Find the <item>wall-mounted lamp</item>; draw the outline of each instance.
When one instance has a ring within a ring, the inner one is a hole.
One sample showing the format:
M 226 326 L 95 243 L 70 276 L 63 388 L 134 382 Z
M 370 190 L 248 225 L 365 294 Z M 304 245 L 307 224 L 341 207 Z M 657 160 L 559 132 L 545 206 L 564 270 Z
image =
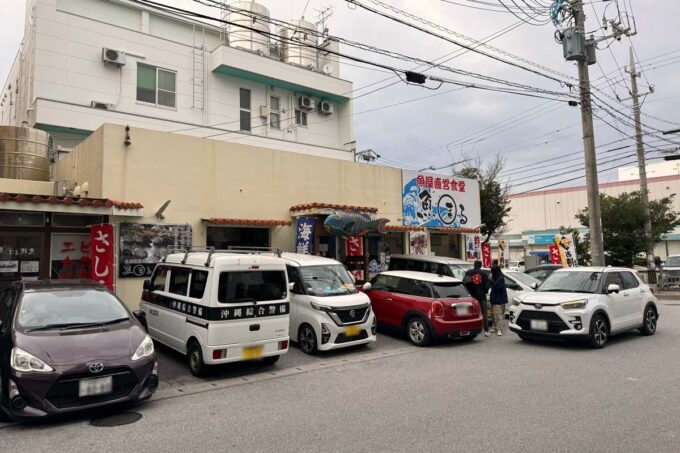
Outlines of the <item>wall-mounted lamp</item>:
M 125 138 L 124 145 L 127 146 L 131 145 L 130 130 L 130 129 L 129 125 L 126 125 L 125 130 Z

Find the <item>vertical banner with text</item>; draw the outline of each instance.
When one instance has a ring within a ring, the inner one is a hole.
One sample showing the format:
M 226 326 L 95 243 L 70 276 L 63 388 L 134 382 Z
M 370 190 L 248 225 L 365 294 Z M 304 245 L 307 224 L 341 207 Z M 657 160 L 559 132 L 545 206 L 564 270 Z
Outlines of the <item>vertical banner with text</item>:
M 482 264 L 483 268 L 490 268 L 492 260 L 491 255 L 491 244 L 487 242 L 481 244 Z
M 107 286 L 111 290 L 113 290 L 114 284 L 114 232 L 113 225 L 109 224 L 95 225 L 91 227 L 91 256 L 92 270 L 91 268 L 92 279 Z
M 560 247 L 556 245 L 552 245 L 549 247 L 550 259 L 552 264 L 562 264 L 562 260 L 561 255 L 559 248 Z
M 356 237 L 350 236 L 346 238 L 346 257 L 360 257 L 364 256 L 363 237 Z
M 314 246 L 314 230 L 316 222 L 316 217 L 298 217 L 297 221 L 296 240 L 296 253 L 301 254 L 312 254 Z

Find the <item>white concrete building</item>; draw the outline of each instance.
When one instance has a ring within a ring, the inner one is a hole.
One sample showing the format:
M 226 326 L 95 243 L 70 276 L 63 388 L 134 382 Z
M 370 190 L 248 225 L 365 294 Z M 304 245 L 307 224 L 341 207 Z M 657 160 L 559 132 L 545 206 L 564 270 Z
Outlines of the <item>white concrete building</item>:
M 647 177 L 651 178 L 667 176 L 680 175 L 680 161 L 665 161 L 657 163 L 647 164 L 646 169 Z M 638 166 L 632 166 L 618 169 L 618 180 L 621 181 L 639 180 L 639 170 Z
M 315 25 L 300 21 L 293 30 L 280 29 L 264 21 L 233 13 L 228 20 L 245 24 L 279 36 L 289 37 L 292 33 L 312 46 L 317 45 L 323 50 L 300 46 L 232 26 L 227 30 L 124 0 L 27 0 L 24 38 L 13 66 L 0 94 L 0 125 L 26 125 L 49 131 L 55 145 L 71 149 L 105 122 L 170 132 L 177 132 L 268 148 L 352 160 L 353 139 L 351 95 L 352 83 L 339 78 L 339 63 L 337 53 L 337 41 L 317 39 Z M 268 16 L 266 8 L 247 2 L 230 3 Z

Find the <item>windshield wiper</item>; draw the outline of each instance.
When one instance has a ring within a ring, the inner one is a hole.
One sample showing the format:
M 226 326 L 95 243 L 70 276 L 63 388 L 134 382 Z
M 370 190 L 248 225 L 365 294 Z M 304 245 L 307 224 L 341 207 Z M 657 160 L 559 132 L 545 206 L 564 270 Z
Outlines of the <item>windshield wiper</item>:
M 60 330 L 67 330 L 81 328 L 96 327 L 114 324 L 129 320 L 131 318 L 119 318 L 113 320 L 101 322 L 83 323 L 72 323 L 68 325 L 63 326 Z
M 54 324 L 26 329 L 26 332 L 42 331 L 46 330 L 59 329 L 73 326 L 74 325 L 80 325 L 80 323 L 62 323 L 60 324 Z

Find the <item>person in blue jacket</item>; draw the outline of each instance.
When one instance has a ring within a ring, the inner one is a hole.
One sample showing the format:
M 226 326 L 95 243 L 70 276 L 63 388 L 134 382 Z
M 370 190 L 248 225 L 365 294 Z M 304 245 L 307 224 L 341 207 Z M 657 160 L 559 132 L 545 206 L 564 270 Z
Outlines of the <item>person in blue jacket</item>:
M 504 315 L 506 304 L 508 303 L 508 299 L 504 276 L 500 267 L 496 265 L 491 267 L 491 282 L 490 301 L 492 308 L 492 312 L 493 320 L 498 336 L 503 336 Z

